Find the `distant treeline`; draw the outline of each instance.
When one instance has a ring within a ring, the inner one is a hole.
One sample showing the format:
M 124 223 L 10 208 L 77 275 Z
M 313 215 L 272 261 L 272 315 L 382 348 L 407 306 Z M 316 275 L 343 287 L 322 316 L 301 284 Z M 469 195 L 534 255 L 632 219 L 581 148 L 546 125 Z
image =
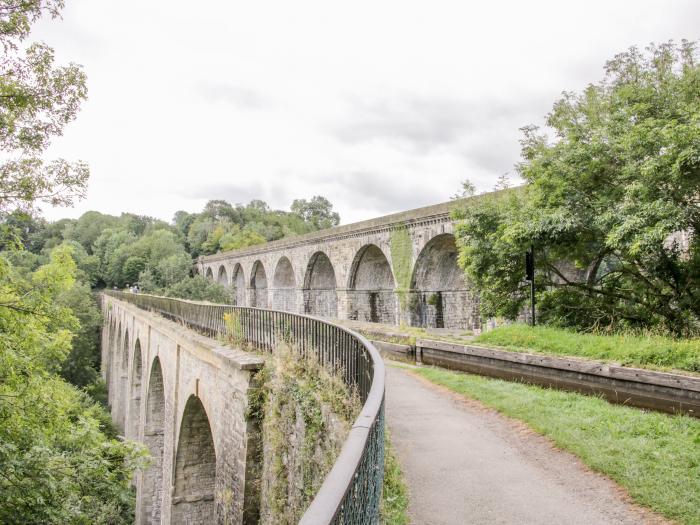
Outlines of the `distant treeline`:
M 86 283 L 93 287 L 122 287 L 138 282 L 143 291 L 164 292 L 173 287 L 180 288 L 191 283 L 181 284 L 190 277 L 193 259 L 200 255 L 241 248 L 337 225 L 340 219 L 337 213 L 332 211 L 332 204 L 324 197 L 316 196 L 309 200 L 303 199 L 293 201 L 290 211 L 273 210 L 262 200 L 254 200 L 246 205 L 234 205 L 222 200 L 210 200 L 199 214 L 178 210 L 171 224 L 151 217 L 125 213 L 117 217 L 94 211 L 87 212 L 78 219 L 66 219 L 50 222 L 25 211 L 16 210 L 2 217 L 0 224 L 4 233 L 2 249 L 11 244 L 23 247 L 23 251 L 14 251 L 11 256 L 15 265 L 31 270 L 46 261 L 51 250 L 62 243 L 73 246 L 73 255 Z

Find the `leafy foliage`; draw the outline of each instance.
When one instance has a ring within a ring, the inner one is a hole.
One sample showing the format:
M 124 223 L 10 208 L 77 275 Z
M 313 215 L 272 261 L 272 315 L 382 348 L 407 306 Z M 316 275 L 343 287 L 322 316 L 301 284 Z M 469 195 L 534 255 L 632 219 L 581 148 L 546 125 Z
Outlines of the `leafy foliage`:
M 44 13 L 56 17 L 64 2 L 33 0 L 22 2 L 3 0 L 0 4 L 0 41 L 4 49 L 3 59 L 0 63 L 0 150 L 4 153 L 0 168 L 0 213 L 7 213 L 16 208 L 30 208 L 38 201 L 56 205 L 70 205 L 76 197 L 84 196 L 89 171 L 87 165 L 80 161 L 72 163 L 64 159 L 57 159 L 47 163 L 42 158 L 42 153 L 49 147 L 52 137 L 61 135 L 66 124 L 73 120 L 87 95 L 86 78 L 80 67 L 74 64 L 58 68 L 54 63 L 54 51 L 45 44 L 34 43 L 23 47 L 18 44 L 28 36 L 31 24 Z
M 321 196 L 315 196 L 308 201 L 305 199 L 296 199 L 292 202 L 291 211 L 303 219 L 304 221 L 313 225 L 315 229 L 323 229 L 337 226 L 340 222 L 340 217 L 338 213 L 332 211 L 332 205 L 329 200 Z
M 16 270 L 6 257 L 0 257 L 0 473 L 0 523 L 129 523 L 133 518 L 133 500 L 129 480 L 139 464 L 140 450 L 129 444 L 116 440 L 103 410 L 78 389 L 61 379 L 59 372 L 75 375 L 79 381 L 90 381 L 80 366 L 65 368 L 66 359 L 73 351 L 81 356 L 89 344 L 81 330 L 92 331 L 100 320 L 84 301 L 85 287 L 76 287 L 77 268 L 71 257 L 71 246 L 61 246 L 51 252 L 49 262 L 28 273 Z
M 557 133 L 554 142 L 533 127 L 524 128 L 523 159 L 518 171 L 528 184 L 525 189 L 507 192 L 507 198 L 481 199 L 461 212 L 458 233 L 462 247 L 460 259 L 467 273 L 482 293 L 484 314 L 516 318 L 527 296 L 523 259 L 525 251 L 534 243 L 541 319 L 561 325 L 580 327 L 655 327 L 683 335 L 700 331 L 700 237 L 700 69 L 694 43 L 651 45 L 644 54 L 634 47 L 607 63 L 605 79 L 578 94 L 566 93 L 547 117 L 547 125 Z
M 165 289 L 164 295 L 171 297 L 186 299 L 206 301 L 223 304 L 232 304 L 232 299 L 231 292 L 220 284 L 204 277 L 200 275 L 195 275 L 194 277 L 180 281 Z

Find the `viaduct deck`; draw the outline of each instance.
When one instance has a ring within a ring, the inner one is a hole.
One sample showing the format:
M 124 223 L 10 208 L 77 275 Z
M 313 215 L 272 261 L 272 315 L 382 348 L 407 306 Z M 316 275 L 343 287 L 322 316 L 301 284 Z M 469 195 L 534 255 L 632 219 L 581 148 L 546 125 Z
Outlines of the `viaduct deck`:
M 458 252 L 455 240 L 455 224 L 452 213 L 456 209 L 488 195 L 457 200 L 289 238 L 239 250 L 202 257 L 197 262 L 198 271 L 232 290 L 235 304 L 310 314 L 322 317 L 427 327 L 471 329 L 480 326 L 478 299 L 457 264 Z

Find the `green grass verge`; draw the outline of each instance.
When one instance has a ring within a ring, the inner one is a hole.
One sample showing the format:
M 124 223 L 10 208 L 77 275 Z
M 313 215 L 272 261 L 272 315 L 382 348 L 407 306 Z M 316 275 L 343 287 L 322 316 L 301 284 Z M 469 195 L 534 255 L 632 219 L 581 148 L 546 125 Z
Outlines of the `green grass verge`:
M 523 324 L 512 324 L 486 332 L 474 339 L 474 343 L 502 347 L 509 350 L 535 352 L 558 355 L 580 357 L 618 362 L 623 365 L 662 369 L 676 369 L 681 371 L 700 372 L 700 338 L 690 339 L 677 339 L 653 335 L 606 335 L 584 334 L 564 329 L 542 326 L 531 327 Z
M 384 480 L 381 507 L 381 523 L 384 525 L 407 525 L 409 522 L 407 511 L 408 507 L 408 491 L 404 481 L 402 472 L 391 442 L 389 431 L 385 428 L 385 465 Z
M 428 367 L 410 369 L 432 382 L 479 401 L 509 416 L 527 423 L 532 429 L 550 438 L 558 447 L 576 454 L 589 467 L 609 476 L 626 489 L 635 501 L 675 520 L 688 524 L 700 524 L 700 420 L 680 415 L 669 415 L 610 404 L 600 398 Z

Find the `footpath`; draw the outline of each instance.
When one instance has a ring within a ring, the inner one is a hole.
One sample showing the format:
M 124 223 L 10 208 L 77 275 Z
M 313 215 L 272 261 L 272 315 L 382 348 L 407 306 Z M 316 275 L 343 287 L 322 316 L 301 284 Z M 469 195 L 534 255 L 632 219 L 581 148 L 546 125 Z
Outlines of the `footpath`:
M 387 365 L 386 407 L 387 424 L 409 489 L 410 499 L 409 513 L 413 525 L 517 524 L 558 525 L 666 524 L 662 518 L 630 502 L 614 482 L 589 470 L 574 456 L 553 447 L 549 441 L 515 422 L 475 402 L 458 396 L 411 373 L 409 369 Z

